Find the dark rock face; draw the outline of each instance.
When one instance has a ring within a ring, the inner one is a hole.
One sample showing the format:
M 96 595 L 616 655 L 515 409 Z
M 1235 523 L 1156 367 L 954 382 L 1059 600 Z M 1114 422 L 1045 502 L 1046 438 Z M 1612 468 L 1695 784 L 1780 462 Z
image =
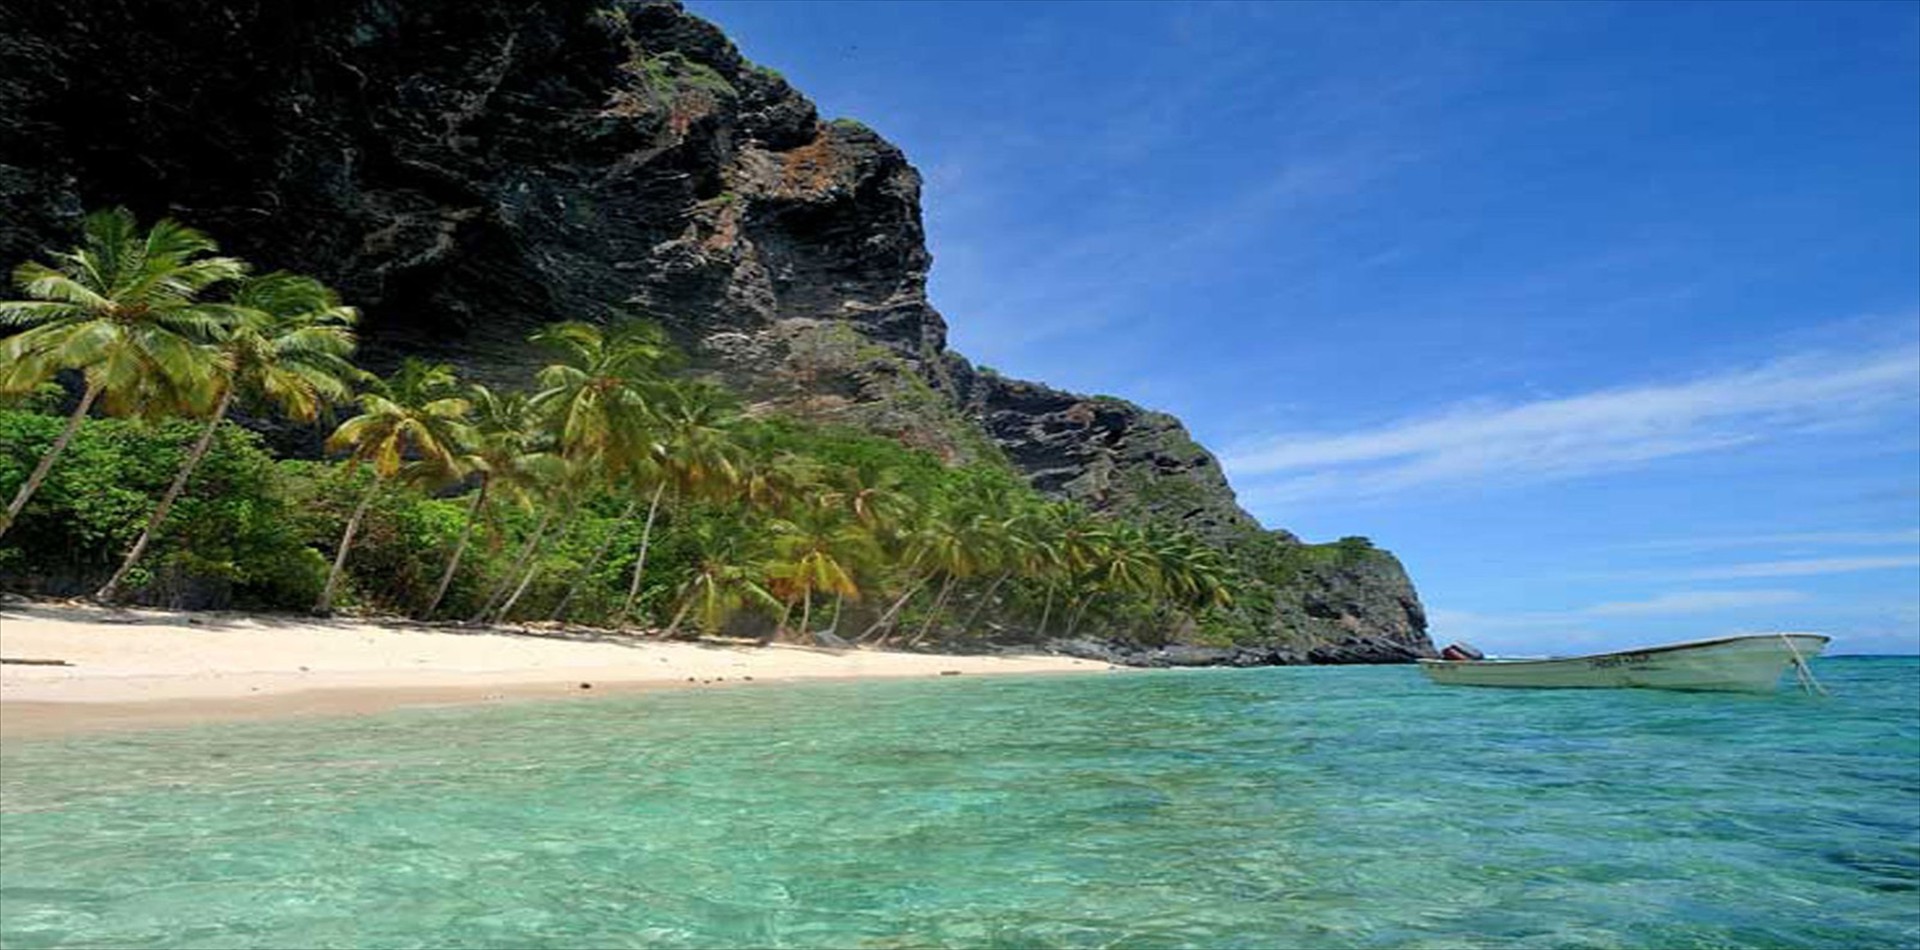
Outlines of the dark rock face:
M 149 216 L 167 212 L 219 236 L 228 250 L 264 264 L 312 271 L 367 308 L 370 340 L 384 351 L 436 349 L 475 365 L 512 355 L 528 329 L 562 314 L 609 315 L 619 304 L 667 317 L 684 341 L 697 345 L 710 335 L 759 330 L 788 317 L 833 318 L 909 355 L 944 346 L 944 324 L 926 303 L 918 176 L 898 150 L 858 125 L 819 122 L 812 106 L 775 74 L 748 66 L 717 28 L 666 5 L 369 2 L 294 6 L 210 0 L 157 4 L 86 0 L 67 7 L 15 4 L 0 35 L 0 103 L 6 135 L 0 145 L 0 259 L 18 260 L 65 241 L 81 209 L 122 202 Z
M 977 370 L 955 355 L 947 361 L 963 411 L 987 432 L 1006 454 L 1043 491 L 1080 500 L 1093 508 L 1180 524 L 1219 542 L 1261 527 L 1240 508 L 1215 456 L 1192 439 L 1177 418 L 1110 397 L 1089 397 Z
M 1288 642 L 1318 644 L 1309 650 L 1309 658 L 1315 663 L 1360 663 L 1409 662 L 1416 658 L 1438 656 L 1426 634 L 1425 611 L 1399 562 L 1384 551 L 1370 551 L 1367 555 L 1346 562 L 1316 566 L 1303 572 L 1291 583 L 1279 586 L 1275 613 L 1279 627 L 1289 633 Z
M 80 0 L 56 5 L 0 0 L 0 262 L 13 263 L 70 244 L 82 210 L 123 203 L 147 219 L 167 213 L 218 236 L 225 249 L 267 268 L 293 269 L 323 278 L 366 311 L 367 358 L 376 366 L 409 351 L 451 359 L 482 380 L 518 380 L 532 358 L 522 342 L 529 329 L 561 316 L 610 317 L 625 310 L 659 317 L 699 361 L 753 398 L 864 425 L 958 459 L 1001 452 L 1045 490 L 1120 512 L 1183 523 L 1227 545 L 1261 529 L 1237 504 L 1216 460 L 1171 416 L 979 372 L 945 348 L 945 321 L 928 303 L 919 176 L 898 149 L 854 121 L 827 121 L 776 73 L 747 63 L 718 29 L 669 3 L 634 0 L 373 0 L 295 5 L 246 0 Z M 1310 574 L 1279 591 L 1275 636 L 1335 645 L 1357 637 L 1430 653 L 1418 600 L 1398 565 L 1374 573 Z
M 1308 661 L 1315 664 L 1340 665 L 1410 663 L 1421 657 L 1432 658 L 1434 651 L 1417 649 L 1404 642 L 1377 636 L 1353 635 L 1330 644 L 1315 647 L 1306 654 Z

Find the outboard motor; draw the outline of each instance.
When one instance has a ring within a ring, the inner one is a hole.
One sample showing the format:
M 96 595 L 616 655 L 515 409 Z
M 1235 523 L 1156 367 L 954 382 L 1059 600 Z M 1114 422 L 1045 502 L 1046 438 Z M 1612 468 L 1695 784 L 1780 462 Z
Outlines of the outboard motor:
M 1486 657 L 1481 651 L 1469 644 L 1462 642 L 1451 643 L 1441 651 L 1441 658 L 1450 661 L 1467 661 L 1482 660 Z

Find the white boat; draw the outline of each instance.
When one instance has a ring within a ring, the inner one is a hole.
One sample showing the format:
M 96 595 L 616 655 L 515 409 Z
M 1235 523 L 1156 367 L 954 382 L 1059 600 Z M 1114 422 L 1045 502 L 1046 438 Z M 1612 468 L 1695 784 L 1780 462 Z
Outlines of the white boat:
M 1776 689 L 1783 673 L 1793 667 L 1809 691 L 1817 688 L 1805 661 L 1819 654 L 1831 639 L 1824 634 L 1782 633 L 1697 640 L 1594 655 L 1546 658 L 1420 659 L 1420 667 L 1434 683 L 1449 685 L 1538 688 L 1650 688 L 1688 690 L 1770 692 Z M 1450 655 L 1461 648 L 1449 647 Z

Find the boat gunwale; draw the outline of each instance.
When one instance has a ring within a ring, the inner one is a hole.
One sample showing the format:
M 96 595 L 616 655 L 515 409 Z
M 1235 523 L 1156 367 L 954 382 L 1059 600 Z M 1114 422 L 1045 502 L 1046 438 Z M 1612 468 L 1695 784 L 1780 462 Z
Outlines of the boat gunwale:
M 1464 660 L 1451 660 L 1431 658 L 1418 658 L 1418 664 L 1443 667 L 1488 666 L 1508 667 L 1526 665 L 1565 663 L 1628 655 L 1640 655 L 1688 650 L 1747 640 L 1775 640 L 1783 638 L 1802 637 L 1820 640 L 1823 644 L 1832 642 L 1830 636 L 1812 633 L 1785 632 L 1772 634 L 1748 634 L 1681 642 L 1644 648 L 1618 650 L 1609 652 L 1558 657 Z

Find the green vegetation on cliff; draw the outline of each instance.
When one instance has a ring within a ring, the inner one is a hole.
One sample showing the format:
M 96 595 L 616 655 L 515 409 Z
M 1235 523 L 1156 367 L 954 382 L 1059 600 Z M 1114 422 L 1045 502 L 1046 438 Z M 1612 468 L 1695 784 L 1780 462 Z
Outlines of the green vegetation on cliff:
M 1279 645 L 1390 641 L 1371 656 L 1397 659 L 1429 649 L 1417 594 L 1389 553 L 1350 566 L 1313 564 L 1280 580 L 1259 577 L 1246 553 L 1292 545 L 1291 535 L 1268 536 L 1240 506 L 1217 461 L 1173 418 L 1116 398 L 1094 398 L 975 369 L 946 345 L 946 321 L 927 299 L 921 177 L 903 152 L 872 129 L 823 116 L 801 91 L 747 60 L 719 28 L 672 2 L 529 4 L 474 0 L 273 8 L 214 2 L 144 5 L 77 0 L 73 5 L 18 5 L 0 45 L 10 51 L 0 129 L 10 146 L 0 189 L 0 263 L 34 259 L 71 242 L 80 207 L 108 198 L 132 201 L 147 217 L 182 208 L 253 262 L 316 277 L 365 311 L 355 330 L 366 363 L 390 369 L 405 355 L 452 361 L 465 381 L 484 383 L 503 399 L 523 390 L 542 357 L 525 339 L 560 315 L 606 324 L 633 310 L 655 316 L 702 373 L 725 381 L 755 417 L 783 411 L 823 425 L 843 424 L 931 452 L 952 467 L 1006 462 L 1045 497 L 1075 501 L 1109 518 L 1191 532 L 1233 559 L 1235 609 L 1207 611 L 1172 636 Z M 255 404 L 234 410 L 281 449 L 316 456 L 320 430 L 278 424 L 281 410 Z M 1083 629 L 1104 633 L 1161 628 L 1103 599 L 1087 609 Z M 815 352 L 788 344 L 816 333 L 852 356 L 842 371 L 808 369 Z M 353 598 L 361 547 L 388 494 L 382 491 L 344 564 L 344 596 Z M 1045 587 L 1030 592 L 1016 577 L 991 598 L 1045 611 Z M 482 518 L 461 558 L 480 558 L 491 520 Z M 663 501 L 656 550 L 671 549 L 671 506 Z M 472 475 L 432 493 L 453 498 L 483 481 Z M 982 596 L 988 583 L 956 583 L 953 600 Z M 976 624 L 1038 627 L 986 611 Z M 543 571 L 521 596 L 537 601 L 551 574 Z M 446 596 L 456 598 L 470 571 L 460 564 Z M 193 109 L 156 109 L 153 104 L 183 95 Z M 629 553 L 617 540 L 596 572 Z M 71 122 L 78 94 L 88 121 Z M 340 531 L 315 548 L 335 552 Z
M 0 411 L 0 490 L 15 498 L 0 532 L 0 580 L 14 589 L 153 603 L 329 611 L 339 602 L 375 610 L 488 621 L 544 619 L 815 638 L 823 633 L 906 644 L 1069 635 L 1090 625 L 1151 640 L 1224 617 L 1236 579 L 1215 550 L 1180 532 L 1096 516 L 1076 503 L 1045 500 L 996 456 L 962 464 L 869 432 L 778 417 L 746 419 L 723 390 L 676 375 L 677 356 L 652 324 L 554 323 L 531 338 L 548 360 L 524 389 L 498 391 L 458 380 L 450 367 L 410 359 L 380 380 L 348 363 L 355 313 L 316 282 L 289 274 L 251 277 L 244 262 L 216 256 L 212 240 L 169 221 L 142 233 L 123 210 L 90 216 L 82 249 L 15 271 L 24 299 L 0 304 L 0 319 L 17 333 L 0 341 L 0 388 L 17 407 Z M 334 460 L 277 459 L 228 415 L 236 406 L 297 421 L 346 415 L 325 443 Z M 53 380 L 65 379 L 81 393 L 69 412 L 57 412 L 69 397 Z

